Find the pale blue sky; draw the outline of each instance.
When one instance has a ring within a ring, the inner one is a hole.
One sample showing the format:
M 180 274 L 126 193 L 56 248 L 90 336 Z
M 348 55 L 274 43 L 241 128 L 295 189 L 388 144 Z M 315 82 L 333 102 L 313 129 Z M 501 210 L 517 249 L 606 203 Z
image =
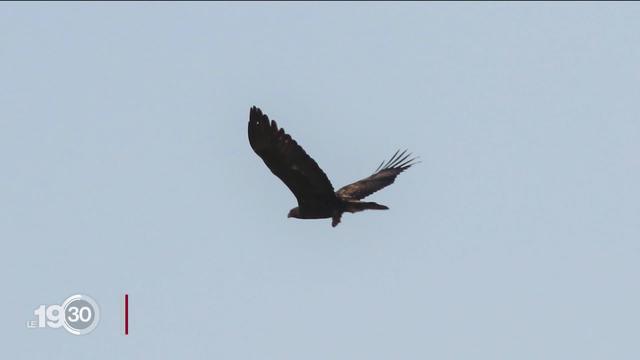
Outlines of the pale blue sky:
M 0 328 L 2 359 L 640 359 L 640 13 L 638 3 L 329 3 L 143 3 L 1 3 L 0 12 L 0 221 L 3 324 Z M 296 200 L 249 148 L 246 133 L 248 110 L 255 104 L 280 123 L 319 162 L 336 188 L 363 177 L 398 148 L 410 148 L 423 162 L 400 176 L 394 185 L 370 197 L 392 209 L 346 216 L 335 230 L 329 220 L 301 221 L 285 217 Z M 60 330 L 29 330 L 25 326 L 37 304 L 56 303 L 77 292 L 91 295 L 102 308 L 102 321 L 92 334 L 78 338 Z M 131 336 L 122 336 L 121 302 L 124 292 L 131 294 Z

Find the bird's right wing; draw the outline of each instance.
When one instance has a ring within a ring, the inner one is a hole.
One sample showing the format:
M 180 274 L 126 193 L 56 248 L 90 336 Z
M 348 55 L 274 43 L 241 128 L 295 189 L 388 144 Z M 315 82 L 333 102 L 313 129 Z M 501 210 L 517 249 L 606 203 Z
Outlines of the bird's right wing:
M 410 158 L 411 154 L 406 154 L 406 150 L 401 153 L 398 150 L 390 160 L 386 162 L 382 162 L 372 175 L 368 177 L 343 187 L 336 193 L 339 198 L 348 199 L 359 200 L 393 183 L 399 174 L 410 167 L 415 164 L 416 158 Z
M 285 133 L 283 129 L 279 129 L 275 121 L 270 121 L 267 115 L 262 113 L 260 109 L 254 106 L 250 111 L 250 117 L 248 127 L 248 136 L 250 144 L 255 153 L 260 156 L 271 172 L 283 181 L 296 197 L 300 206 L 307 204 L 311 205 L 316 202 L 324 202 L 335 198 L 333 186 L 326 175 L 318 165 L 291 136 Z

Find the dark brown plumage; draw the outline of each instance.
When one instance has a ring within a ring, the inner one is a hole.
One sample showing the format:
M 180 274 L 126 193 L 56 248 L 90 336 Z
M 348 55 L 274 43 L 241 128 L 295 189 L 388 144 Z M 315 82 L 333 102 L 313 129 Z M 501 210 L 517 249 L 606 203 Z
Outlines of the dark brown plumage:
M 335 193 L 331 183 L 326 175 L 318 165 L 291 136 L 287 134 L 272 120 L 258 108 L 254 106 L 250 111 L 250 117 L 248 127 L 248 135 L 250 144 L 255 153 L 260 156 L 272 173 L 282 180 L 295 196 L 298 202 L 298 207 L 291 209 L 288 217 L 307 219 L 332 218 L 332 226 L 336 226 L 340 221 L 342 213 L 347 212 L 353 213 L 369 209 L 385 210 L 389 207 L 372 202 L 364 202 L 359 200 L 393 183 L 399 174 L 415 164 L 415 158 L 410 158 L 406 151 L 397 151 L 389 161 L 381 163 L 371 176 L 343 187 Z

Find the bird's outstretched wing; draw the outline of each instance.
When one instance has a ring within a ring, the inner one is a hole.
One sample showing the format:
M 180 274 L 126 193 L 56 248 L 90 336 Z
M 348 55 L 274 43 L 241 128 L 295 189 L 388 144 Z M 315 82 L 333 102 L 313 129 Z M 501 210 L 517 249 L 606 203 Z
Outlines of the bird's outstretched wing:
M 254 106 L 250 111 L 250 117 L 248 127 L 248 136 L 250 144 L 256 154 L 261 157 L 264 162 L 274 175 L 281 179 L 294 194 L 300 206 L 309 205 L 320 202 L 325 203 L 329 200 L 336 199 L 333 187 L 326 175 L 318 165 L 291 136 L 285 133 L 284 129 L 279 129 L 275 121 L 270 121 L 267 115 L 262 113 L 260 109 Z
M 410 167 L 415 164 L 416 158 L 410 158 L 411 154 L 406 154 L 406 150 L 400 153 L 399 149 L 388 162 L 383 161 L 371 176 L 345 186 L 338 190 L 336 194 L 339 198 L 346 199 L 360 200 L 377 191 L 393 183 L 399 174 Z

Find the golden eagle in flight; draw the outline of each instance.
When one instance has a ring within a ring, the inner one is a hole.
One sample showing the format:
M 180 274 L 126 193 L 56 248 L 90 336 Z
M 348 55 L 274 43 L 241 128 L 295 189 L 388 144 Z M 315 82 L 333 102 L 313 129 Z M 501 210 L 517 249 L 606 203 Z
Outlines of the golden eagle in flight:
M 386 211 L 389 207 L 372 202 L 364 202 L 360 200 L 377 191 L 393 183 L 396 177 L 402 172 L 415 164 L 415 158 L 410 158 L 411 154 L 406 154 L 406 150 L 402 152 L 397 151 L 389 161 L 382 162 L 372 175 L 368 177 L 343 187 L 335 193 L 332 185 L 327 176 L 314 160 L 307 154 L 303 148 L 272 120 L 258 108 L 254 106 L 250 110 L 250 116 L 248 126 L 248 136 L 250 144 L 255 153 L 261 158 L 274 175 L 281 179 L 294 194 L 298 202 L 298 206 L 290 210 L 288 217 L 303 219 L 309 219 L 332 218 L 332 227 L 339 225 L 343 212 L 353 213 L 369 209 Z

